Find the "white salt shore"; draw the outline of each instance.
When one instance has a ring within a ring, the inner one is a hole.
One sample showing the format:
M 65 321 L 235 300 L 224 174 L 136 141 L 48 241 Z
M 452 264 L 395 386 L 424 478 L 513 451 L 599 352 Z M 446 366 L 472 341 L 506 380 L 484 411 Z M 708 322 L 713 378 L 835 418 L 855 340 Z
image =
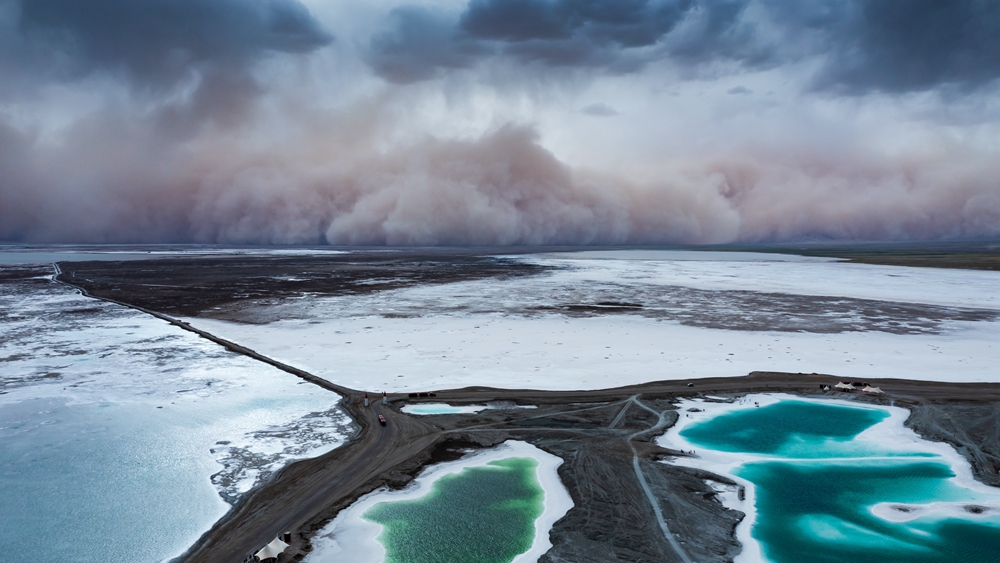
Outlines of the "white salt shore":
M 812 372 L 837 374 L 850 379 L 892 378 L 962 382 L 1000 382 L 1000 323 L 954 323 L 946 334 L 904 335 L 870 332 L 827 334 L 792 332 L 753 332 L 702 328 L 631 316 L 609 316 L 570 319 L 554 316 L 529 318 L 498 315 L 430 315 L 403 319 L 376 316 L 281 320 L 261 326 L 200 318 L 183 319 L 198 327 L 347 387 L 374 391 L 403 392 L 481 386 L 514 389 L 591 390 L 656 381 L 738 376 L 754 371 Z M 325 307 L 322 298 L 311 303 L 317 311 Z
M 880 503 L 871 507 L 872 514 L 887 521 L 895 523 L 904 523 L 920 518 L 932 517 L 937 518 L 996 519 L 1000 510 L 1000 502 L 988 503 L 964 502 L 938 502 L 923 504 Z M 966 507 L 975 507 L 978 512 L 970 512 Z
M 684 451 L 695 451 L 694 457 L 682 457 L 663 462 L 706 470 L 729 478 L 745 487 L 745 500 L 740 501 L 734 491 L 726 491 L 718 496 L 726 507 L 744 512 L 746 516 L 737 527 L 736 537 L 743 547 L 742 552 L 734 559 L 734 563 L 767 563 L 760 544 L 750 534 L 757 519 L 755 485 L 751 482 L 735 475 L 736 468 L 748 463 L 771 460 L 790 461 L 805 463 L 856 463 L 858 459 L 869 460 L 888 459 L 900 461 L 901 457 L 879 457 L 799 459 L 774 455 L 711 450 L 688 442 L 679 434 L 688 426 L 706 421 L 717 416 L 741 410 L 763 407 L 785 400 L 812 402 L 886 411 L 890 416 L 854 437 L 855 442 L 872 445 L 884 452 L 896 454 L 931 454 L 939 457 L 920 457 L 908 458 L 919 461 L 935 461 L 949 465 L 955 476 L 950 480 L 956 485 L 992 501 L 981 505 L 988 510 L 982 515 L 969 514 L 955 503 L 934 503 L 904 506 L 914 511 L 908 515 L 895 509 L 898 503 L 880 503 L 870 507 L 870 511 L 876 516 L 892 522 L 900 522 L 921 517 L 996 517 L 995 505 L 1000 505 L 1000 497 L 997 490 L 976 480 L 966 459 L 947 443 L 926 441 L 904 425 L 910 411 L 900 407 L 869 405 L 846 400 L 828 399 L 810 399 L 784 394 L 755 394 L 745 396 L 735 403 L 714 402 L 697 399 L 681 401 L 679 407 L 680 416 L 676 424 L 655 442 L 665 448 Z M 697 408 L 700 412 L 687 412 L 688 408 Z M 961 503 L 962 506 L 982 503 Z
M 849 263 L 834 259 L 778 254 L 731 252 L 622 250 L 601 252 L 589 251 L 513 257 L 519 260 L 573 268 L 558 274 L 581 282 L 619 281 L 623 279 L 665 285 L 673 285 L 712 290 L 738 290 L 818 296 L 832 296 L 953 306 L 1000 308 L 1000 294 L 996 291 L 1000 271 L 895 266 Z
M 556 521 L 564 516 L 573 505 L 570 495 L 558 476 L 557 469 L 562 463 L 562 459 L 525 442 L 510 440 L 494 448 L 478 452 L 460 460 L 430 466 L 403 491 L 378 490 L 363 497 L 342 512 L 313 539 L 314 550 L 305 558 L 306 563 L 331 563 L 345 561 L 356 563 L 383 563 L 387 552 L 376 539 L 383 529 L 381 525 L 363 519 L 362 515 L 375 504 L 419 498 L 429 493 L 434 483 L 443 476 L 459 473 L 468 468 L 485 466 L 491 462 L 512 458 L 531 458 L 537 460 L 536 476 L 544 494 L 544 512 L 535 520 L 535 537 L 529 550 L 512 559 L 512 563 L 533 563 L 552 547 L 548 534 Z

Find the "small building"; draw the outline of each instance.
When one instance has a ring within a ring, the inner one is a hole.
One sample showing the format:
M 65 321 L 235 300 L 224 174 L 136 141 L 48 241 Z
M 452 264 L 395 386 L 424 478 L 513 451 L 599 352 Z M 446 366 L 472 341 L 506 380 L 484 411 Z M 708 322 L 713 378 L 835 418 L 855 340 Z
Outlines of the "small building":
M 290 545 L 278 538 L 277 537 L 254 555 L 262 562 L 270 559 L 275 559 Z

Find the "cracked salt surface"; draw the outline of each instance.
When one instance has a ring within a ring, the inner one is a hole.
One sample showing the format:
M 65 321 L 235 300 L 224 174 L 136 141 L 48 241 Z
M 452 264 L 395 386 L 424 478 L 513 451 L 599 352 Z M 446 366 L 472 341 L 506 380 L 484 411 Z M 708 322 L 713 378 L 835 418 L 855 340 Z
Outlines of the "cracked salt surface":
M 179 554 L 228 509 L 228 504 L 291 460 L 319 455 L 342 444 L 355 428 L 337 404 L 339 397 L 271 367 L 231 353 L 206 340 L 126 308 L 86 298 L 34 270 L 8 268 L 0 271 L 0 439 L 0 489 L 5 499 L 5 517 L 0 520 L 0 537 L 7 555 L 19 560 L 48 561 L 84 560 L 98 548 L 104 561 L 160 561 Z
M 217 460 L 225 467 L 211 478 L 225 500 L 231 504 L 236 502 L 241 495 L 267 479 L 276 471 L 292 460 L 312 458 L 331 450 L 342 443 L 353 431 L 353 422 L 338 406 L 324 411 L 308 413 L 297 419 L 283 424 L 273 425 L 266 429 L 246 432 L 238 442 L 227 441 L 226 445 L 218 442 L 211 452 L 218 454 Z
M 603 253 L 601 259 L 575 258 L 575 254 L 519 256 L 515 258 L 559 268 L 548 275 L 421 286 L 357 296 L 283 300 L 275 303 L 243 304 L 235 315 L 250 322 L 235 323 L 206 318 L 188 318 L 193 324 L 341 384 L 360 389 L 403 391 L 485 385 L 505 388 L 594 389 L 658 380 L 741 375 L 757 370 L 832 373 L 853 378 L 902 378 L 953 381 L 1000 381 L 1000 324 L 998 320 L 1000 273 L 861 265 L 814 259 L 793 260 L 767 255 L 748 260 L 742 254 L 712 253 L 714 260 L 634 260 L 629 252 Z

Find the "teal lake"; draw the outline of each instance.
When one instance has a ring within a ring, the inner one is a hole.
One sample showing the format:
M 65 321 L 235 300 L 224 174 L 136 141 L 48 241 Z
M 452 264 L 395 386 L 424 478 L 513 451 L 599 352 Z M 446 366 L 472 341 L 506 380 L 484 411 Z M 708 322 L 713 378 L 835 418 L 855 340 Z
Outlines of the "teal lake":
M 378 503 L 364 513 L 363 518 L 385 527 L 377 539 L 386 549 L 386 563 L 507 563 L 530 548 L 534 539 L 536 519 L 542 514 L 544 494 L 536 475 L 537 461 L 530 458 L 507 458 L 442 477 L 434 483 L 429 493 L 419 498 Z
M 950 461 L 936 454 L 934 448 L 895 444 L 892 437 L 861 439 L 857 437 L 890 417 L 888 410 L 804 401 L 786 400 L 758 408 L 742 408 L 685 426 L 679 435 L 695 446 L 734 455 L 753 454 L 732 470 L 732 474 L 753 484 L 756 515 L 750 534 L 759 544 L 766 560 L 776 563 L 866 563 L 923 562 L 974 563 L 1000 562 L 1000 490 L 992 491 L 981 485 L 969 489 L 958 481 Z M 882 518 L 884 511 L 897 511 L 892 518 Z M 882 504 L 883 512 L 874 513 L 872 508 Z

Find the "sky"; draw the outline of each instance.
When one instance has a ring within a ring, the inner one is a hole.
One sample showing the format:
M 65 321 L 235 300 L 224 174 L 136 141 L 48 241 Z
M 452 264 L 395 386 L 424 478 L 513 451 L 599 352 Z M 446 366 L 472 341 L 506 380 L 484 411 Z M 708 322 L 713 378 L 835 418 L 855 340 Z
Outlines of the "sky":
M 996 239 L 1000 230 L 1000 4 L 992 0 L 86 0 L 0 0 L 0 240 L 19 242 L 112 243 L 181 242 L 269 244 L 450 245 L 633 244 L 893 240 Z

